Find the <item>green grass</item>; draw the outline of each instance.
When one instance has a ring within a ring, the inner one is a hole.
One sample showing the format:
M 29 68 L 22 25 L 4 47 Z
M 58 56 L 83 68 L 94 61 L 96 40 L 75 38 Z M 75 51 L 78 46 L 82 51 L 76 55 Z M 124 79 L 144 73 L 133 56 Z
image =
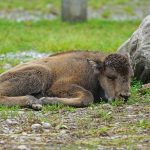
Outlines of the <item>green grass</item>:
M 1 104 L 0 109 L 0 117 L 1 119 L 14 118 L 18 115 L 18 112 L 20 108 L 19 106 L 11 106 L 13 107 L 3 106 Z
M 106 0 L 108 1 L 104 0 L 89 0 L 88 2 L 89 6 L 92 6 L 90 7 L 97 9 L 95 8 L 100 8 L 105 5 L 111 5 L 109 6 L 113 5 L 111 6 L 116 5 L 122 5 L 126 4 L 130 2 L 130 0 Z
M 29 0 L 22 0 L 24 1 L 17 0 L 13 0 L 13 2 L 10 2 L 10 0 L 6 0 L 0 3 L 0 9 L 12 10 L 18 8 L 16 9 L 21 9 L 30 11 L 37 10 L 43 12 L 50 12 L 51 10 L 51 6 L 59 10 L 60 10 L 61 4 L 61 0 L 32 0 L 33 1 Z M 105 5 L 111 5 L 109 6 L 118 5 L 124 5 L 130 3 L 130 0 L 106 0 L 108 1 L 104 0 L 88 0 L 88 6 L 89 6 L 95 9 L 96 8 L 100 8 Z M 145 2 L 148 0 L 144 0 L 141 2 Z M 138 1 L 135 3 L 139 2 L 140 4 L 140 1 Z
M 47 21 L 29 22 L 31 21 L 17 23 L 17 22 L 8 21 L 4 20 L 0 20 L 0 54 L 9 52 L 13 52 L 31 50 L 36 50 L 42 52 L 55 52 L 67 50 L 81 49 L 82 50 L 99 50 L 107 52 L 114 52 L 122 42 L 126 40 L 132 33 L 136 29 L 139 24 L 139 21 L 129 21 L 119 22 L 115 21 L 95 20 L 91 20 L 87 22 L 74 24 L 64 23 L 58 20 L 51 21 Z
M 46 12 L 50 12 L 52 11 L 51 6 L 51 4 L 53 8 L 53 5 L 55 9 L 56 9 L 60 8 L 61 0 L 42 0 L 44 1 L 40 0 L 20 0 L 22 1 L 18 0 L 13 0 L 13 2 L 10 2 L 10 0 L 6 0 L 0 3 L 0 9 L 4 9 L 10 11 L 10 10 L 19 9 L 31 11 L 36 10 L 36 11 L 40 11 L 44 13 Z
M 109 121 L 112 120 L 113 116 L 112 112 L 110 111 L 108 111 L 101 109 L 99 111 L 98 109 L 97 116 L 98 117 L 100 117 L 103 121 L 107 121 L 105 120 Z
M 137 122 L 137 126 L 144 129 L 149 128 L 150 128 L 150 121 L 145 119 L 142 119 Z
M 60 8 L 61 4 L 61 0 L 42 0 L 44 1 L 38 0 L 31 0 L 33 1 L 27 0 L 22 1 L 18 0 L 14 0 L 13 2 L 10 2 L 10 0 L 6 0 L 1 3 L 0 4 L 0 8 L 3 9 L 11 10 L 16 8 L 19 9 L 23 9 L 31 11 L 34 10 L 39 10 L 43 12 L 49 12 L 51 7 L 49 6 L 52 5 L 56 8 Z M 108 1 L 104 0 L 88 0 L 88 5 L 92 7 L 93 8 L 99 8 L 104 5 L 109 4 L 113 5 L 118 4 L 124 4 L 130 2 L 130 0 L 106 0 Z

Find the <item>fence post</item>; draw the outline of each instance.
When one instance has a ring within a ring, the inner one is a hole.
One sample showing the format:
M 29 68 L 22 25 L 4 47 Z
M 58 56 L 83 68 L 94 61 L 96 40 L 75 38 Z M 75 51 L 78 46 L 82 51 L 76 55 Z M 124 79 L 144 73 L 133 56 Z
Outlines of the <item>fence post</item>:
M 61 11 L 62 19 L 64 21 L 75 22 L 82 21 L 86 21 L 87 19 L 87 0 L 62 0 L 61 9 L 62 13 Z

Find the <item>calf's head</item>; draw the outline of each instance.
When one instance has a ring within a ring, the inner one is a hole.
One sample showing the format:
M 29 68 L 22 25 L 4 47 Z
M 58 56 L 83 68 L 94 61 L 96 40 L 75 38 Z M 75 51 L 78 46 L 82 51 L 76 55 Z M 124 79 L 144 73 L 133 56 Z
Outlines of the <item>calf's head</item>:
M 109 100 L 122 98 L 125 100 L 127 100 L 130 95 L 130 91 L 129 93 L 130 88 L 130 84 L 131 78 L 133 75 L 133 73 L 132 68 L 130 64 L 129 59 L 127 56 L 119 54 L 110 54 L 105 58 L 104 62 L 95 61 L 91 61 L 92 66 L 95 72 L 96 74 L 97 72 L 99 82 L 101 87 L 104 91 L 104 98 Z

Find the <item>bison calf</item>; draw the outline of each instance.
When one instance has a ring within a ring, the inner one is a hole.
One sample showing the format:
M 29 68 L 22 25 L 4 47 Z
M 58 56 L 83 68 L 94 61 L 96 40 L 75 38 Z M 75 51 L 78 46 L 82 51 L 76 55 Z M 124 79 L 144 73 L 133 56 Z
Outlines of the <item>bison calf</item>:
M 73 51 L 71 52 L 61 53 L 50 56 L 42 59 L 19 65 L 12 69 L 0 75 L 0 104 L 13 106 L 11 105 L 29 106 L 35 109 L 40 109 L 41 104 L 56 104 L 61 103 L 66 105 L 78 107 L 82 107 L 87 106 L 94 101 L 102 99 L 106 99 L 110 100 L 122 97 L 126 99 L 129 97 L 130 80 L 133 73 L 129 61 L 127 57 L 120 54 L 113 54 L 107 55 L 99 52 L 77 51 Z

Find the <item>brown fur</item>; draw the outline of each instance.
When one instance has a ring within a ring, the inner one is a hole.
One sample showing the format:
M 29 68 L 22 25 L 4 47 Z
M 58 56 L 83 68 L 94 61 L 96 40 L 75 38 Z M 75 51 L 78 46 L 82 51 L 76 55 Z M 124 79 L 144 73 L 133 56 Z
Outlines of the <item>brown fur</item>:
M 31 107 L 37 106 L 34 104 L 50 104 L 61 103 L 72 106 L 80 107 L 87 106 L 95 100 L 103 99 L 114 99 L 119 97 L 120 95 L 125 97 L 129 96 L 131 69 L 128 58 L 122 55 L 118 54 L 114 54 L 108 55 L 97 52 L 79 51 L 74 51 L 72 52 L 68 52 L 56 54 L 42 59 L 30 62 L 25 64 L 19 65 L 12 69 L 0 75 L 0 104 L 8 105 L 33 106 Z
M 122 55 L 115 54 L 111 54 L 105 59 L 104 63 L 105 67 L 107 67 L 114 68 L 117 72 L 123 76 L 124 76 L 129 73 L 129 69 L 128 69 L 130 65 L 128 60 L 127 59 L 129 58 L 125 57 L 122 57 Z

